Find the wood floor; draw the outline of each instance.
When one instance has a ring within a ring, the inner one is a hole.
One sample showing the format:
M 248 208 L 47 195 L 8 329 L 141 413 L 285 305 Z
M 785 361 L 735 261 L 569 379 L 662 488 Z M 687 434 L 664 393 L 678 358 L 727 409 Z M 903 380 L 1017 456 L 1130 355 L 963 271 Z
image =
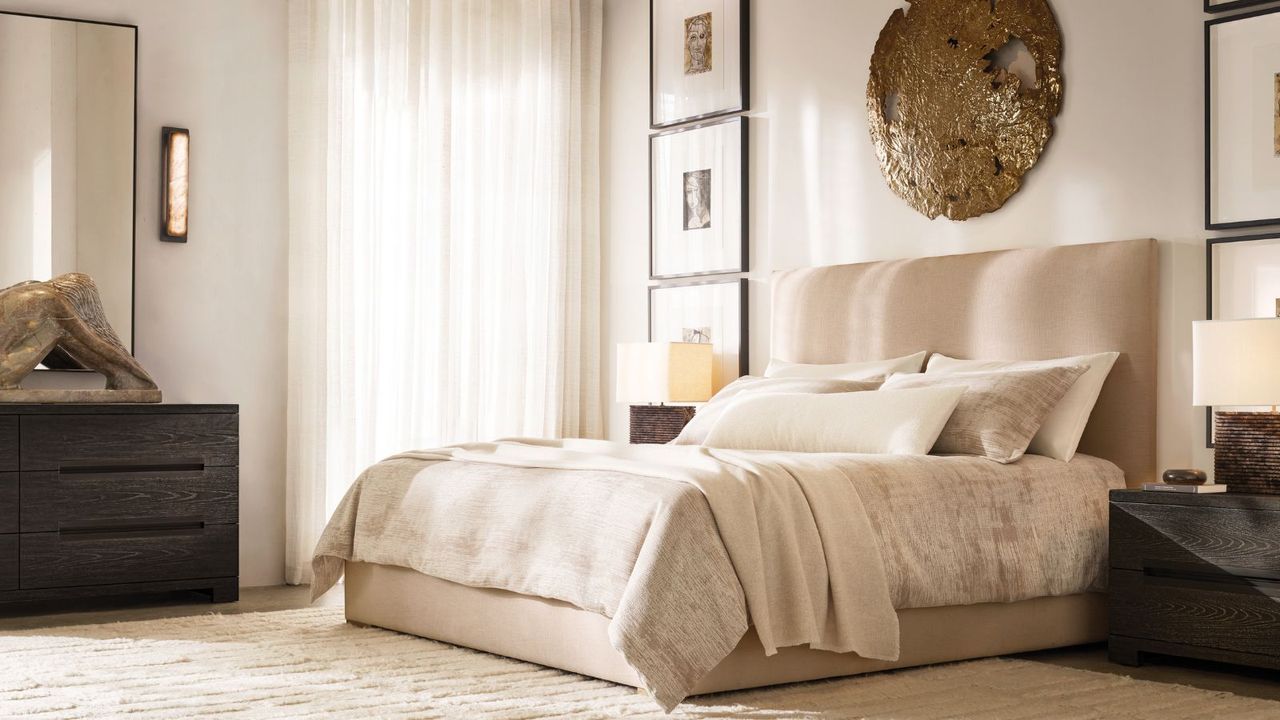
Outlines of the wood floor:
M 242 588 L 239 602 L 214 605 L 195 593 L 181 593 L 88 600 L 0 605 L 0 634 L 18 630 L 175 617 L 211 613 L 252 613 L 300 608 L 309 606 L 309 587 L 278 587 Z M 1280 680 L 1274 673 L 1231 666 L 1169 658 L 1136 669 L 1111 664 L 1102 645 L 1025 653 L 1023 659 L 1098 672 L 1130 676 L 1138 679 L 1187 685 L 1214 691 L 1223 691 L 1251 697 L 1280 701 Z M 340 586 L 319 599 L 318 605 L 342 605 L 342 591 Z

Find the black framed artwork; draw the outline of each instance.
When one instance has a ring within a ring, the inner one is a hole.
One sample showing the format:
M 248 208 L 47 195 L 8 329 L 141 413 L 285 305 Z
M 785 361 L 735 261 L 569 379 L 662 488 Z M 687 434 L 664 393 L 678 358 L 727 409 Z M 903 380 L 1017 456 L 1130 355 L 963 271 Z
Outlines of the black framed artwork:
M 749 372 L 748 351 L 748 286 L 746 278 L 653 286 L 649 287 L 649 342 L 683 342 L 706 343 L 713 345 L 713 391 L 719 391 L 724 385 Z
M 1224 320 L 1266 317 L 1280 317 L 1280 233 L 1211 238 L 1206 243 L 1206 320 Z M 1209 406 L 1206 410 L 1206 447 L 1212 448 L 1214 444 L 1213 408 Z M 1234 408 L 1245 410 L 1262 410 L 1267 408 Z
M 651 136 L 649 149 L 650 279 L 662 279 L 741 272 L 748 271 L 747 162 L 748 120 L 742 116 L 667 131 Z
M 1276 1 L 1274 0 L 1204 0 L 1204 11 L 1207 13 L 1218 13 L 1236 10 L 1260 5 Z
M 650 0 L 650 126 L 655 129 L 744 111 L 748 106 L 749 70 L 749 0 Z
M 1280 7 L 1206 21 L 1204 33 L 1205 98 L 1205 228 L 1219 230 L 1280 224 L 1280 42 Z

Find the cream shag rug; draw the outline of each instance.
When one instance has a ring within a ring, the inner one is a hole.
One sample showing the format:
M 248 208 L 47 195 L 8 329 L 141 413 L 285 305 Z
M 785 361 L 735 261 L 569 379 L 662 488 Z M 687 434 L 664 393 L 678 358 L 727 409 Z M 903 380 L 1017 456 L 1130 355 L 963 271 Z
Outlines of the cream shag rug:
M 483 653 L 382 630 L 346 625 L 340 608 L 317 608 L 272 613 L 217 615 L 27 631 L 0 636 L 0 718 L 309 718 L 330 717 L 514 719 L 663 717 L 656 707 L 633 689 Z M 898 720 L 977 718 L 1000 720 L 1051 718 L 1278 718 L 1280 703 L 1017 660 L 984 660 L 971 662 L 696 698 L 680 706 L 672 717 L 713 718 L 891 718 Z

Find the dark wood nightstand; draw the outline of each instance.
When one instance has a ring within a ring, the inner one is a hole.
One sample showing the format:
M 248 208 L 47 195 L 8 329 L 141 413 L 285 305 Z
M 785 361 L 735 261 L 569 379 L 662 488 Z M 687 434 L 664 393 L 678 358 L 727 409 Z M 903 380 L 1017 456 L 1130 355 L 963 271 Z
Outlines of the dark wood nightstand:
M 665 444 L 675 439 L 695 414 L 695 407 L 683 405 L 631 405 L 630 410 L 630 426 L 629 441 L 633 444 Z
M 1201 495 L 1113 490 L 1110 499 L 1110 621 L 1109 654 L 1112 661 L 1128 665 L 1140 665 L 1148 653 L 1172 655 L 1280 670 L 1280 496 L 1230 493 Z

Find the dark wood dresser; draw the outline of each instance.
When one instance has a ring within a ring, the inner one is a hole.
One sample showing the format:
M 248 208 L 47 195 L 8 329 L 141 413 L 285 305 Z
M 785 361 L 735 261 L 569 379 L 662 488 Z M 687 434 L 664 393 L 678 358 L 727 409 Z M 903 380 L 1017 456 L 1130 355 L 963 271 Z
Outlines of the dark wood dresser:
M 1151 652 L 1280 670 L 1280 496 L 1230 493 L 1199 495 L 1118 490 L 1111 492 L 1110 517 L 1110 658 L 1120 664 L 1139 665 Z
M 233 405 L 0 405 L 0 602 L 156 591 L 195 590 L 207 593 L 215 603 L 238 598 L 238 407 Z

